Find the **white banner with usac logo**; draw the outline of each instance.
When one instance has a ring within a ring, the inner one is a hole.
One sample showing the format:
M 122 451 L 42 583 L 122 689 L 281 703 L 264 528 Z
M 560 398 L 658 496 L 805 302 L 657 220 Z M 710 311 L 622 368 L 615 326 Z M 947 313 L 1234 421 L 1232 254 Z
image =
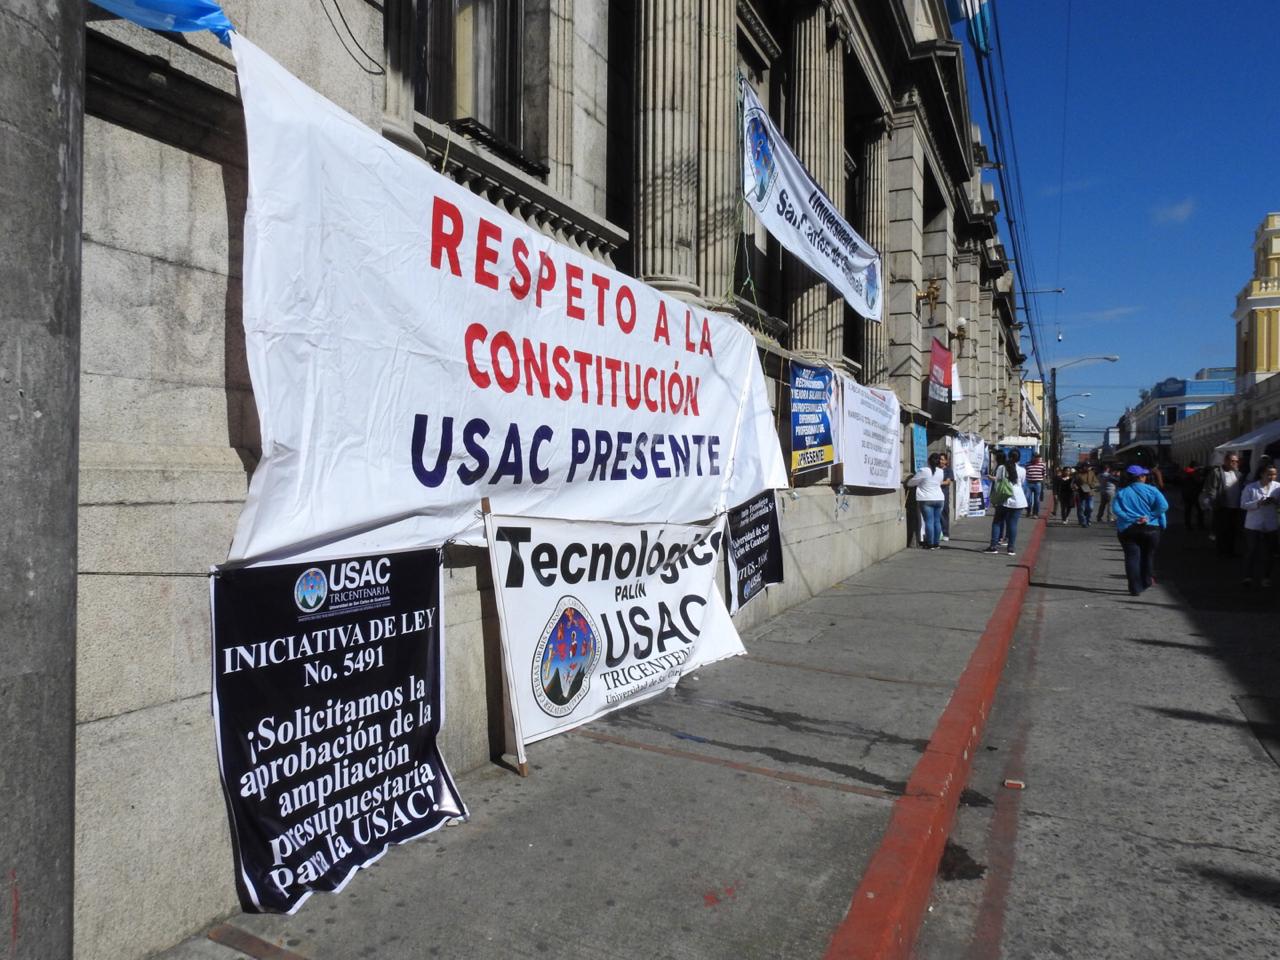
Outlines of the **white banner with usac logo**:
M 714 582 L 723 525 L 632 525 L 525 518 L 489 514 L 486 525 L 517 736 L 522 744 L 537 741 L 672 688 L 688 671 L 745 651 Z
M 778 131 L 745 78 L 740 82 L 743 100 L 743 187 L 745 199 L 764 226 L 786 249 L 832 285 L 861 316 L 880 322 L 882 318 L 882 268 L 879 254 L 847 222 L 820 186 L 815 182 Z

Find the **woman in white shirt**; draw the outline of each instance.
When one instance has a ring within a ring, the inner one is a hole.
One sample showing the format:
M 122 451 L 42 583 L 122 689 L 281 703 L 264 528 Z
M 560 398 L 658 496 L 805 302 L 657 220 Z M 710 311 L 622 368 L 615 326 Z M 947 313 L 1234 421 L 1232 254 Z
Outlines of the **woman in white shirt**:
M 1257 480 L 1245 486 L 1241 492 L 1240 503 L 1244 512 L 1245 558 L 1245 575 L 1243 583 L 1247 586 L 1253 586 L 1255 575 L 1260 577 L 1261 587 L 1271 586 L 1270 576 L 1271 562 L 1280 521 L 1277 511 L 1280 500 L 1280 485 L 1277 481 L 1277 468 L 1273 465 L 1265 465 L 1259 473 Z
M 915 489 L 917 502 L 922 516 L 925 549 L 938 549 L 941 533 L 941 516 L 946 497 L 941 483 L 945 478 L 945 471 L 940 465 L 941 455 L 937 453 L 929 454 L 927 465 L 915 474 L 908 482 L 908 486 Z
M 991 489 L 994 512 L 990 544 L 985 553 L 998 554 L 997 543 L 1007 536 L 1007 555 L 1014 556 L 1015 550 L 1018 519 L 1028 504 L 1024 487 L 1026 472 L 1019 464 L 1019 451 L 1015 449 L 1009 453 L 1005 464 L 997 468 L 993 476 Z M 1005 479 L 1012 486 L 1012 493 L 1001 502 L 997 502 L 997 489 Z

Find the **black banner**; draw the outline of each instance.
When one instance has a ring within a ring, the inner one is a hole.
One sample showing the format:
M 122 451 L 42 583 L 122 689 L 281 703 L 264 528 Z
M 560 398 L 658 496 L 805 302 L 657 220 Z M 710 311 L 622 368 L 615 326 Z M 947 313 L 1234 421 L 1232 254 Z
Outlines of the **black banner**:
M 221 776 L 231 822 L 240 898 L 245 911 L 291 912 L 313 892 L 339 890 L 357 869 L 377 858 L 389 845 L 404 842 L 467 814 L 435 742 L 442 722 L 442 667 L 439 550 L 423 551 L 220 572 L 213 577 L 213 701 Z
M 732 614 L 742 607 L 768 584 L 782 583 L 783 579 L 783 563 L 780 531 L 775 493 L 769 490 L 740 506 L 727 512 L 726 577 L 729 609 Z

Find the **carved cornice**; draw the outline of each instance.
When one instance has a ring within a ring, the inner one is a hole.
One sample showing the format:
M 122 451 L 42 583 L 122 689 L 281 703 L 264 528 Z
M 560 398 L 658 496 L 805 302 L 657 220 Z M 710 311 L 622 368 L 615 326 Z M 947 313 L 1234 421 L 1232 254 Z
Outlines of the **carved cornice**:
M 760 48 L 769 60 L 776 61 L 782 57 L 782 49 L 777 41 L 750 0 L 737 0 L 737 16 L 741 27 Z

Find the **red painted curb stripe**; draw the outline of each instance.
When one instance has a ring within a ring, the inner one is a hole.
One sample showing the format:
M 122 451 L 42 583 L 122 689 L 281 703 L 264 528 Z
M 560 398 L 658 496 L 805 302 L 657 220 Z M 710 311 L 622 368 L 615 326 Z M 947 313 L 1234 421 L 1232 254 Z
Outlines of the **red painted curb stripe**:
M 952 827 L 960 795 L 968 779 L 974 752 L 981 740 L 1044 535 L 1053 500 L 1046 498 L 1049 505 L 1033 530 L 1028 547 L 1009 580 L 908 783 L 905 796 L 896 801 L 890 823 L 855 892 L 848 913 L 834 933 L 823 960 L 908 960 L 926 908 L 945 843 Z

